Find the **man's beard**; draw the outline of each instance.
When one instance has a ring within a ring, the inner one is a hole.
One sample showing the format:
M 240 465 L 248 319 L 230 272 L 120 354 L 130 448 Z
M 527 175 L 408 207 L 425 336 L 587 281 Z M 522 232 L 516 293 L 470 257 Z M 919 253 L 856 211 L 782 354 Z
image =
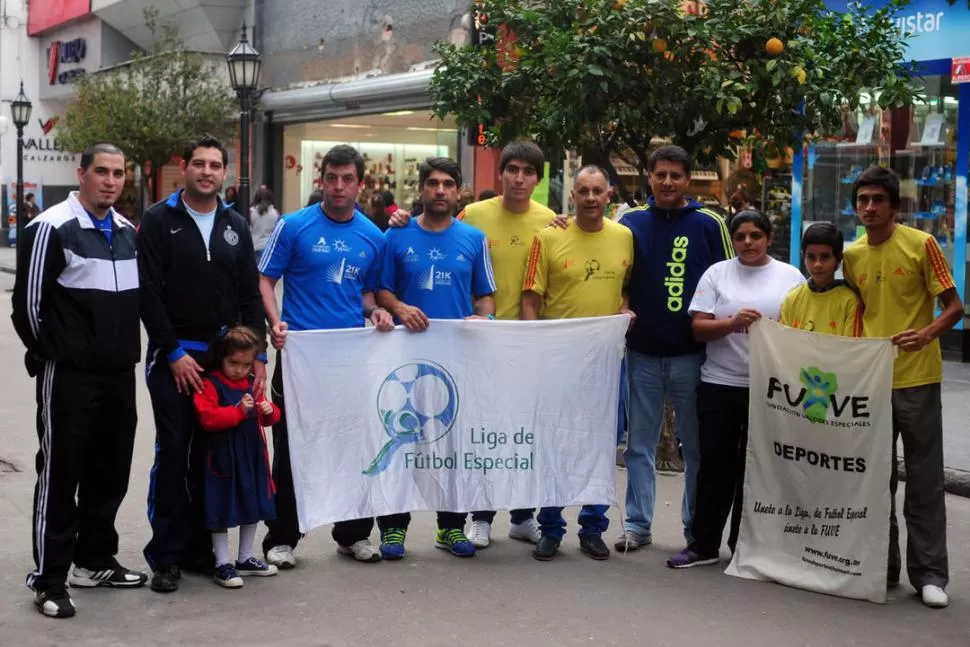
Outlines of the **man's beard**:
M 448 205 L 439 210 L 434 209 L 434 202 L 424 202 L 424 213 L 435 218 L 444 218 L 452 216 L 455 214 L 455 209 L 456 205 Z

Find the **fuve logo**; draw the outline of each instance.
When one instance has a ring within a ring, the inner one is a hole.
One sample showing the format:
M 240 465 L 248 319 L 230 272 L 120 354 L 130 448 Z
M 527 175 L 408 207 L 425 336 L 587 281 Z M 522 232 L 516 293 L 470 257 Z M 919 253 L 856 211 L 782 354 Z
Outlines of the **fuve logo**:
M 668 295 L 667 302 L 667 307 L 670 312 L 678 312 L 683 309 L 684 279 L 686 268 L 687 251 L 689 240 L 687 236 L 679 236 L 674 239 L 670 262 L 666 262 L 667 274 L 664 283 Z

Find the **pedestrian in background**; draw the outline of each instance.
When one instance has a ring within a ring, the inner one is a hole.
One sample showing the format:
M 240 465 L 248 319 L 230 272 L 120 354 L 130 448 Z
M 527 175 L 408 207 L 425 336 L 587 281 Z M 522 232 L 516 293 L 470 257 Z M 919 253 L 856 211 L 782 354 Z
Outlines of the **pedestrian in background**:
M 706 344 L 706 358 L 701 368 L 701 381 L 697 388 L 697 415 L 699 426 L 700 463 L 697 479 L 696 501 L 690 539 L 686 548 L 667 561 L 668 566 L 678 569 L 717 563 L 725 524 L 731 518 L 728 546 L 734 553 L 740 525 L 747 439 L 749 399 L 749 367 L 748 328 L 763 317 L 778 321 L 785 294 L 806 282 L 799 269 L 768 256 L 772 240 L 772 225 L 766 216 L 756 211 L 742 211 L 732 218 L 729 229 L 737 257 L 713 264 L 700 279 L 689 308 L 695 339 Z
M 274 206 L 272 193 L 267 187 L 261 187 L 254 195 L 254 204 L 250 209 L 249 218 L 251 234 L 257 262 L 267 244 L 279 217 L 279 213 Z
M 13 324 L 26 349 L 27 373 L 36 377 L 37 429 L 40 445 L 36 460 L 37 478 L 34 495 L 33 538 L 35 569 L 27 576 L 27 585 L 35 592 L 35 605 L 43 615 L 58 618 L 74 617 L 76 609 L 64 583 L 66 579 L 75 587 L 141 587 L 148 578 L 117 563 L 118 541 L 115 519 L 128 487 L 136 427 L 135 374 L 140 344 L 138 273 L 134 227 L 111 208 L 125 186 L 124 152 L 110 143 L 92 145 L 82 153 L 78 170 L 79 190 L 31 221 L 22 233 L 22 262 L 18 263 L 13 298 Z
M 225 191 L 223 200 L 227 208 L 232 209 L 236 209 L 237 197 L 237 189 L 233 186 L 229 186 Z

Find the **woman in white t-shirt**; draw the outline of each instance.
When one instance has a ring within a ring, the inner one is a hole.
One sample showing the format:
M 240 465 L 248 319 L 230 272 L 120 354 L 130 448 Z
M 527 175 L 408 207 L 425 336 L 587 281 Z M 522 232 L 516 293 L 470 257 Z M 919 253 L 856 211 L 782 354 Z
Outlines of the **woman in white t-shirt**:
M 254 195 L 254 203 L 250 210 L 250 226 L 256 260 L 258 263 L 273 231 L 279 218 L 279 213 L 272 204 L 273 198 L 272 194 L 268 188 L 260 187 Z
M 771 258 L 767 253 L 772 241 L 772 225 L 765 215 L 747 209 L 732 217 L 729 228 L 737 257 L 713 264 L 702 276 L 689 307 L 694 338 L 707 343 L 705 361 L 701 368 L 701 381 L 697 389 L 697 408 L 701 460 L 698 475 L 691 541 L 687 548 L 668 560 L 668 566 L 678 568 L 717 563 L 724 527 L 730 514 L 732 518 L 728 545 L 734 551 L 739 527 L 747 435 L 749 386 L 748 327 L 762 317 L 778 320 L 786 292 L 806 281 L 797 268 Z

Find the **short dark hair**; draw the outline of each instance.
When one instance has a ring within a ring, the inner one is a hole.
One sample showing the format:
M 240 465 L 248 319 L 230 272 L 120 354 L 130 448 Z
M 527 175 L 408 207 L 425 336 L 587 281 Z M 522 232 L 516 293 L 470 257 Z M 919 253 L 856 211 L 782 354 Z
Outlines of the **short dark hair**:
M 502 173 L 510 162 L 514 160 L 519 160 L 533 167 L 537 173 L 537 177 L 541 180 L 544 174 L 545 158 L 543 151 L 538 145 L 531 141 L 525 140 L 516 140 L 507 144 L 503 149 L 500 156 L 499 172 Z
M 485 189 L 479 193 L 478 197 L 478 201 L 482 201 L 496 197 L 498 194 L 494 190 L 490 189 Z
M 99 142 L 90 145 L 82 151 L 80 162 L 80 168 L 87 170 L 93 162 L 96 155 L 101 154 L 120 155 L 124 158 L 124 153 L 121 148 L 114 144 L 109 142 Z
M 690 155 L 682 147 L 674 145 L 663 145 L 654 150 L 648 157 L 647 166 L 647 171 L 652 172 L 659 161 L 666 161 L 681 164 L 686 175 L 691 175 L 692 161 Z
M 189 141 L 183 153 L 183 159 L 186 164 L 190 162 L 196 149 L 201 148 L 213 148 L 219 150 L 221 154 L 224 167 L 228 165 L 228 153 L 226 148 L 221 141 L 208 134 L 204 134 L 196 139 Z
M 573 182 L 581 175 L 588 173 L 597 173 L 601 175 L 605 178 L 608 185 L 610 184 L 610 178 L 608 172 L 600 166 L 591 164 L 589 165 L 585 165 L 575 171 L 573 178 Z
M 818 222 L 809 226 L 804 232 L 801 243 L 802 255 L 804 257 L 808 246 L 813 244 L 830 246 L 833 254 L 840 263 L 843 259 L 844 239 L 842 232 L 833 223 L 825 222 Z
M 763 214 L 757 211 L 751 210 L 743 210 L 734 215 L 729 224 L 729 232 L 732 238 L 737 232 L 741 225 L 749 222 L 765 233 L 766 236 L 771 237 L 773 232 L 773 226 L 769 219 Z
M 352 146 L 345 144 L 340 144 L 331 148 L 325 155 L 321 163 L 321 178 L 324 176 L 327 166 L 344 166 L 352 164 L 356 167 L 357 181 L 363 181 L 365 164 L 363 157 L 357 149 Z
M 878 166 L 871 166 L 863 171 L 854 182 L 852 192 L 852 202 L 854 206 L 857 201 L 857 193 L 860 188 L 871 186 L 884 188 L 888 194 L 891 206 L 898 209 L 901 203 L 900 194 L 900 182 L 899 177 L 893 170 Z
M 378 195 L 382 202 L 384 207 L 389 207 L 396 204 L 396 199 L 394 195 L 391 191 L 384 191 Z
M 419 187 L 424 187 L 425 182 L 433 171 L 440 171 L 447 174 L 460 186 L 462 183 L 462 179 L 460 167 L 458 163 L 450 158 L 444 157 L 429 157 L 421 163 L 419 170 Z

